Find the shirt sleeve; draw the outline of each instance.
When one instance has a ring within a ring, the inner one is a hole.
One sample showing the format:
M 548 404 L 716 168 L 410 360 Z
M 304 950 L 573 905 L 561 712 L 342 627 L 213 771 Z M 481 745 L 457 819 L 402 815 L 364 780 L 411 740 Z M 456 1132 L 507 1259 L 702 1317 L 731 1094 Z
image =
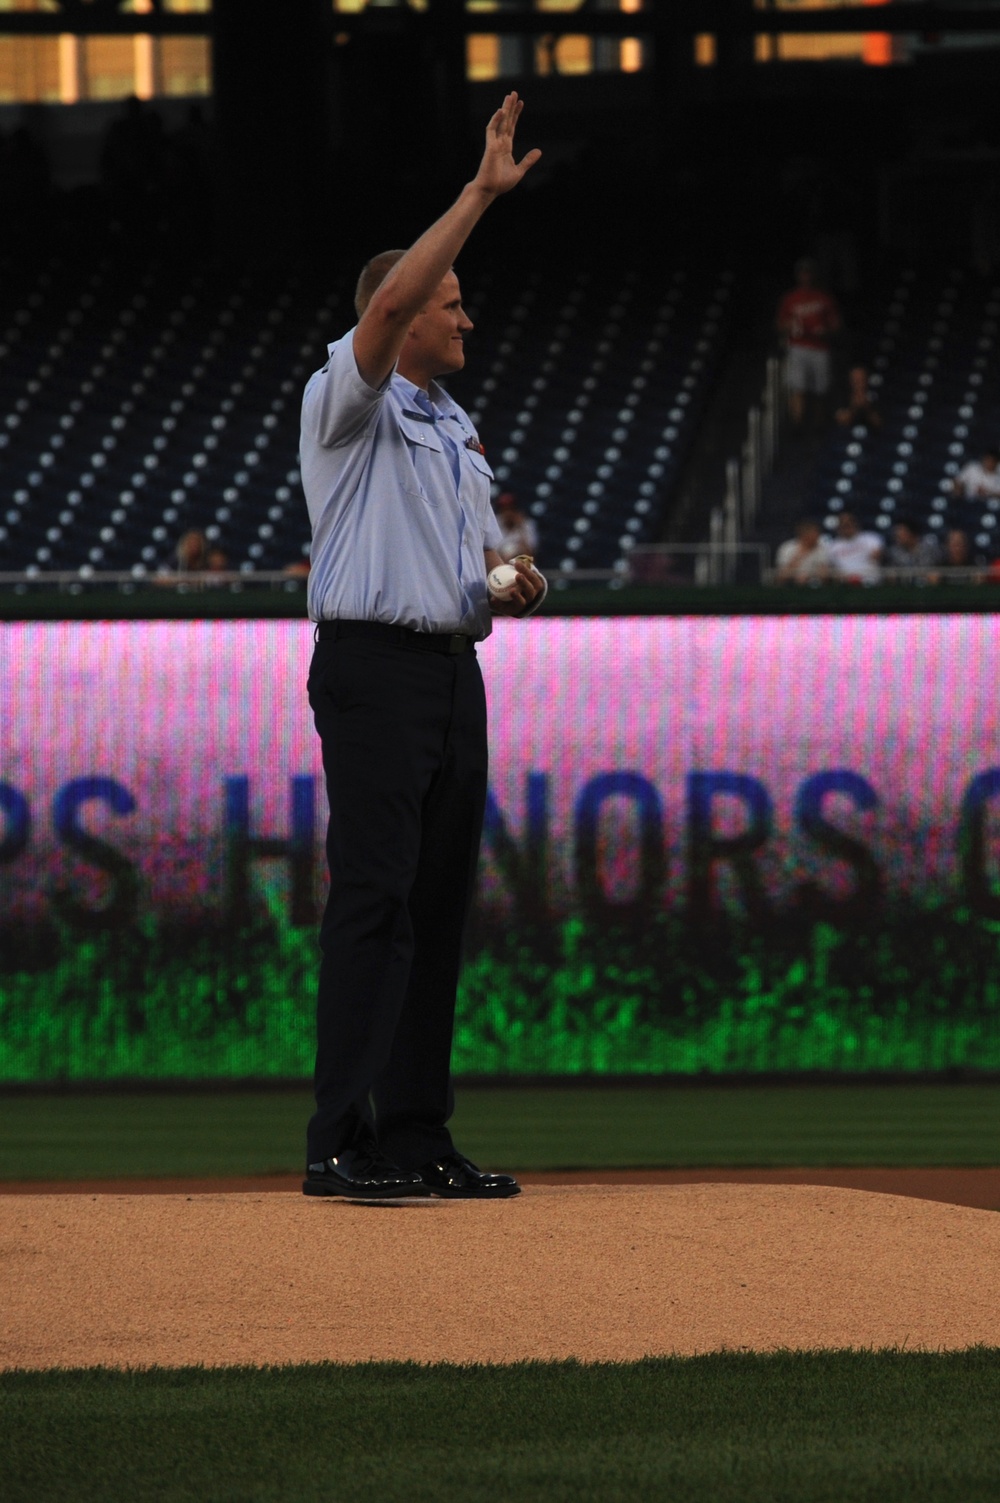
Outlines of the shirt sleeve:
M 380 388 L 374 389 L 365 382 L 358 370 L 353 347 L 354 328 L 331 347 L 327 364 L 311 377 L 305 389 L 302 410 L 302 425 L 304 430 L 323 446 L 334 447 L 355 437 L 378 412 L 391 380 L 391 373 Z

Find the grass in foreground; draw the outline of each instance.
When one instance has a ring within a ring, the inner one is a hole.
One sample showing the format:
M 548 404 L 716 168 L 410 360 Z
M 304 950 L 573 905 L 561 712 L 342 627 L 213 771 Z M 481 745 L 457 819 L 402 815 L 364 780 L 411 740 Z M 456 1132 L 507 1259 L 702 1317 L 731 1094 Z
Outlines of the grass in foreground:
M 670 1500 L 679 1503 L 975 1503 L 1000 1494 L 1000 1352 L 979 1350 L 943 1355 L 891 1353 L 727 1354 L 616 1366 L 532 1363 L 508 1368 L 396 1365 L 114 1373 L 106 1370 L 0 1375 L 5 1503 L 82 1503 L 113 1498 L 254 1503 L 480 1503 Z
M 540 1089 L 459 1089 L 453 1133 L 464 1152 L 487 1165 L 517 1169 L 767 1165 L 994 1165 L 1000 1162 L 1000 1091 L 990 1085 L 838 1086 L 822 1087 L 708 1087 Z M 0 1096 L 0 1180 L 98 1178 L 183 1175 L 202 1176 L 300 1171 L 304 1127 L 312 1106 L 309 1091 L 272 1092 Z

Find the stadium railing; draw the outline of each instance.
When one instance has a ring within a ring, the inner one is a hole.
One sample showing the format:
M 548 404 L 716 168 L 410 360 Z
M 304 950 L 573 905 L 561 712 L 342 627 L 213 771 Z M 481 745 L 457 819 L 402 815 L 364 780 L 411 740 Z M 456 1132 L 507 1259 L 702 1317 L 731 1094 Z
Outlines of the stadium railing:
M 721 583 L 732 577 L 730 567 L 742 558 L 752 563 L 752 582 L 763 582 L 770 552 L 764 544 L 746 543 L 731 545 L 710 540 L 706 542 L 640 545 L 610 568 L 543 568 L 548 581 L 557 588 L 602 583 L 613 589 L 637 584 L 664 585 L 675 583 L 702 585 Z M 307 576 L 281 571 L 239 569 L 185 573 L 100 570 L 86 566 L 73 570 L 44 570 L 0 571 L 0 590 L 22 594 L 46 590 L 78 595 L 93 589 L 115 589 L 128 594 L 153 591 L 186 594 L 223 590 L 236 593 L 246 590 L 277 590 L 305 595 Z M 689 571 L 681 572 L 689 564 Z

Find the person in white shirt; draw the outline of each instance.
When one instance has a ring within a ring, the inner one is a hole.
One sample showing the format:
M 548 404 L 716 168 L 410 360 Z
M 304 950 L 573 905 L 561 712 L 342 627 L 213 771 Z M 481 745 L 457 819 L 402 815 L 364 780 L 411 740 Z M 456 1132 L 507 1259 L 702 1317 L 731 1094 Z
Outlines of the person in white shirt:
M 987 499 L 1000 496 L 1000 451 L 989 448 L 980 459 L 968 462 L 960 471 L 953 484 L 953 493 L 956 497 L 969 500 Z
M 804 518 L 797 524 L 795 537 L 781 544 L 776 555 L 776 583 L 814 584 L 829 579 L 831 572 L 829 545 L 818 522 L 811 518 Z
M 852 513 L 844 511 L 840 516 L 835 537 L 828 546 L 833 579 L 843 582 L 868 585 L 878 583 L 881 576 L 880 566 L 883 550 L 883 540 L 877 533 L 861 530 L 856 517 Z

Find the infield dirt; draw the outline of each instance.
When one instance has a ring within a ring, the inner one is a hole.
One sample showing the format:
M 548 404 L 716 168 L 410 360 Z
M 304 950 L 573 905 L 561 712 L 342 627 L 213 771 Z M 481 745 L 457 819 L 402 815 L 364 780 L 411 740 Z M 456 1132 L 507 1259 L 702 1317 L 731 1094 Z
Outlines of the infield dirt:
M 1000 1210 L 1000 1167 L 821 1167 L 772 1167 L 592 1169 L 517 1172 L 524 1185 L 672 1185 L 702 1183 L 791 1184 L 850 1188 L 892 1195 L 909 1196 L 989 1210 Z M 301 1174 L 274 1173 L 248 1176 L 178 1177 L 7 1181 L 0 1186 L 0 1194 L 203 1194 L 300 1191 Z
M 0 1262 L 4 1318 L 0 1332 L 0 1366 L 29 1368 L 389 1360 L 505 1362 L 527 1359 L 631 1360 L 652 1354 L 887 1346 L 938 1350 L 1000 1344 L 1000 1308 L 989 1296 L 1000 1261 L 1000 1216 L 988 1211 L 828 1186 L 723 1184 L 531 1186 L 518 1199 L 488 1203 L 419 1201 L 399 1206 L 361 1206 L 291 1193 L 0 1195 Z

